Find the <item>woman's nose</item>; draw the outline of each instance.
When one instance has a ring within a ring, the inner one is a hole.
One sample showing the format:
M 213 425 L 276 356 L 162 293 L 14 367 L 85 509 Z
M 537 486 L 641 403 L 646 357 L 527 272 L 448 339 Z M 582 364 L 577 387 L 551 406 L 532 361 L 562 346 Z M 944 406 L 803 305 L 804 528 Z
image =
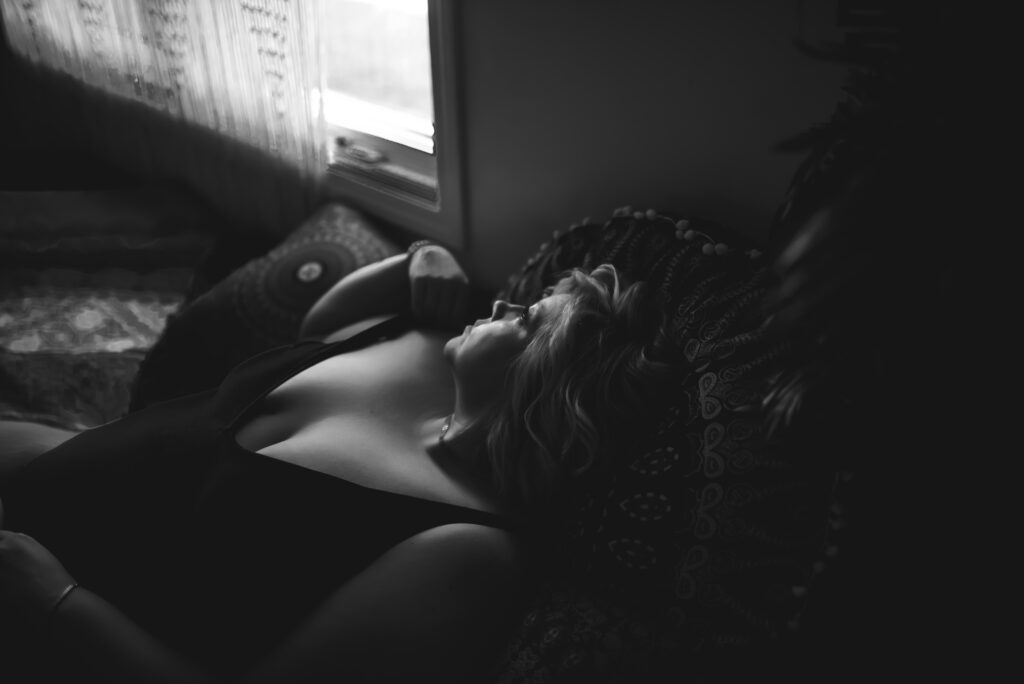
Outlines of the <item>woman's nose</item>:
M 492 320 L 499 320 L 511 313 L 522 312 L 523 307 L 518 305 L 512 304 L 504 300 L 496 300 L 494 303 L 492 313 Z

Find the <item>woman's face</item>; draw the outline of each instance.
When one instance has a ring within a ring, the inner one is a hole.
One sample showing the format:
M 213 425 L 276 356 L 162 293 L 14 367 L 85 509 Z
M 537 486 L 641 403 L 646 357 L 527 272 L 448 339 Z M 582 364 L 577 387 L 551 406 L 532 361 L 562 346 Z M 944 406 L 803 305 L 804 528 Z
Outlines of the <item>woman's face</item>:
M 572 296 L 556 292 L 551 294 L 528 308 L 499 300 L 494 303 L 491 317 L 478 320 L 473 325 L 467 326 L 463 333 L 447 342 L 444 352 L 452 367 L 461 390 L 472 389 L 489 393 L 500 393 L 506 371 L 511 361 L 523 351 L 542 323 L 561 316 Z

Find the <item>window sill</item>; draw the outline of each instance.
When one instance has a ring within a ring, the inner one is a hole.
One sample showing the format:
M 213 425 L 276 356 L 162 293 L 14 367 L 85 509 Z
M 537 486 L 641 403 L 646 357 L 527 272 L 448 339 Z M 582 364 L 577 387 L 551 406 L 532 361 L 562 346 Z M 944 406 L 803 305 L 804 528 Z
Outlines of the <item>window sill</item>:
M 408 195 L 409 199 L 423 203 L 430 209 L 438 203 L 437 163 L 433 155 L 395 142 L 350 129 L 332 126 L 331 131 L 334 136 L 328 166 L 328 173 L 402 195 Z
M 390 156 L 376 158 L 377 149 L 350 142 L 339 154 L 338 145 L 331 145 L 333 151 L 325 175 L 325 190 L 328 197 L 349 203 L 354 207 L 390 223 L 417 236 L 430 238 L 455 249 L 464 248 L 461 220 L 461 209 L 456 201 L 446 202 L 437 174 L 422 171 L 392 160 Z

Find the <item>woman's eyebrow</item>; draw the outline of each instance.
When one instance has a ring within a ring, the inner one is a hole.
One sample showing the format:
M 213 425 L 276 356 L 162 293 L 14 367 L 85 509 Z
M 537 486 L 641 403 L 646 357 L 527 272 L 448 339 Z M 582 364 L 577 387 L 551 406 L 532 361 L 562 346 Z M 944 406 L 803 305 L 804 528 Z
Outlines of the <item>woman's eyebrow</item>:
M 528 329 L 531 333 L 536 330 L 540 323 L 538 315 L 543 309 L 539 306 L 540 302 L 537 302 L 527 308 L 526 324 Z

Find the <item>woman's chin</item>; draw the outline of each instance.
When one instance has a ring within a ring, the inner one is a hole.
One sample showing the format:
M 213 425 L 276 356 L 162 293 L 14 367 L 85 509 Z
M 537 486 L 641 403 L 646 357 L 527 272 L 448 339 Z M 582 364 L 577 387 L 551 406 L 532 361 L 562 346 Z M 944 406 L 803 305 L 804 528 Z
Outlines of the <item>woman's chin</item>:
M 443 348 L 443 355 L 450 363 L 453 361 L 455 352 L 461 344 L 465 336 L 465 332 L 461 334 L 451 338 L 446 342 Z

